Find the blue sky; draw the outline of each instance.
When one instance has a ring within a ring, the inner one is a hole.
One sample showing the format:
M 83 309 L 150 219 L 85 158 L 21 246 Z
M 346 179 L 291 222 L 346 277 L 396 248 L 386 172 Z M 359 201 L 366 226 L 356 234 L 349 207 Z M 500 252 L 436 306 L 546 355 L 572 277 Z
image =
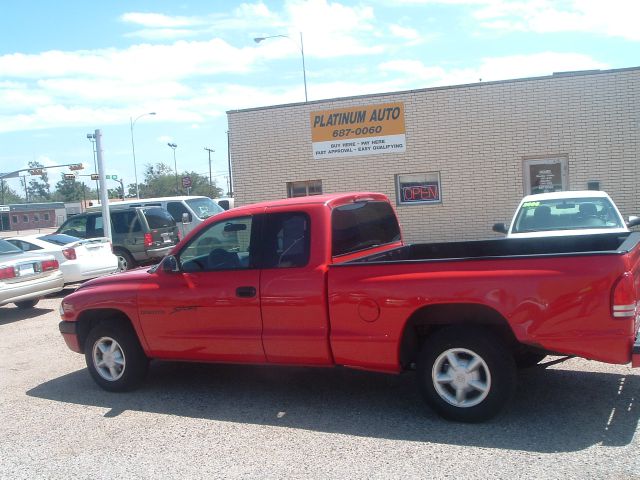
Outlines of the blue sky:
M 34 159 L 46 165 L 85 163 L 87 173 L 93 170 L 92 146 L 85 134 L 101 128 L 107 171 L 133 184 L 130 120 L 153 110 L 157 115 L 138 118 L 134 130 L 138 177 L 140 181 L 145 165 L 162 161 L 173 167 L 173 153 L 166 143 L 176 143 L 177 171 L 192 170 L 209 175 L 207 147 L 216 149 L 212 156 L 212 171 L 220 187 L 225 185 L 227 168 L 226 111 L 231 110 L 304 101 L 299 31 L 303 34 L 309 100 L 449 85 L 551 74 L 557 71 L 639 67 L 640 37 L 640 0 L 376 0 L 367 2 L 312 0 L 269 2 L 127 0 L 107 2 L 27 0 L 5 3 L 0 18 L 0 173 L 25 167 Z M 253 38 L 270 35 L 288 35 L 255 44 Z M 63 169 L 49 169 L 50 178 L 54 184 Z M 8 182 L 16 190 L 20 189 L 17 179 Z

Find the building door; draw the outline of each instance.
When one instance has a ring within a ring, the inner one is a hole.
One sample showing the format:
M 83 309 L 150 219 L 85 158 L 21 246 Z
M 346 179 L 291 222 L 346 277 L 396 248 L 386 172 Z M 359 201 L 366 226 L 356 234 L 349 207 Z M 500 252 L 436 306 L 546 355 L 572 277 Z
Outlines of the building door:
M 9 213 L 0 213 L 0 231 L 7 231 L 11 229 L 10 226 L 10 218 Z

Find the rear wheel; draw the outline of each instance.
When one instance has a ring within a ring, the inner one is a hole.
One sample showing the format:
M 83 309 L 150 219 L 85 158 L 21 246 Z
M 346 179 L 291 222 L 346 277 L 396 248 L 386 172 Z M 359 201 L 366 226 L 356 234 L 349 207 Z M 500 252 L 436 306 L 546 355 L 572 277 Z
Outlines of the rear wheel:
M 25 301 L 15 302 L 16 307 L 20 309 L 29 309 L 34 307 L 38 303 L 40 299 L 36 299 L 28 300 Z
M 117 248 L 114 252 L 118 260 L 118 271 L 120 272 L 125 271 L 131 269 L 135 267 L 135 262 L 133 258 L 129 253 L 125 251 Z
M 91 330 L 85 342 L 85 358 L 88 369 L 95 382 L 105 390 L 117 392 L 130 390 L 136 388 L 142 381 L 146 375 L 149 362 L 132 328 L 124 323 L 118 322 L 109 322 L 98 325 Z
M 487 330 L 473 327 L 447 327 L 435 333 L 426 340 L 419 357 L 417 373 L 419 386 L 425 400 L 437 413 L 446 419 L 465 422 L 478 422 L 490 419 L 499 413 L 506 404 L 514 392 L 516 383 L 516 370 L 513 358 L 500 338 Z

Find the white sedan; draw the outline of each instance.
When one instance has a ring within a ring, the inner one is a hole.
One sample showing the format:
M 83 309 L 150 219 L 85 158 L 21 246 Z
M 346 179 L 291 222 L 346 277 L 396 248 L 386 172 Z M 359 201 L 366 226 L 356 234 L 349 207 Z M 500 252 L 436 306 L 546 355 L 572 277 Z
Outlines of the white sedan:
M 14 303 L 19 309 L 28 309 L 34 307 L 43 296 L 57 292 L 63 289 L 63 278 L 57 261 L 53 256 L 34 253 L 24 252 L 5 240 L 0 239 L 0 306 L 9 303 Z
M 103 237 L 99 238 L 83 239 L 63 234 L 39 234 L 8 238 L 9 242 L 24 251 L 52 254 L 59 263 L 64 279 L 65 284 L 78 282 L 112 273 L 118 270 L 118 259 L 113 253 L 109 240 Z

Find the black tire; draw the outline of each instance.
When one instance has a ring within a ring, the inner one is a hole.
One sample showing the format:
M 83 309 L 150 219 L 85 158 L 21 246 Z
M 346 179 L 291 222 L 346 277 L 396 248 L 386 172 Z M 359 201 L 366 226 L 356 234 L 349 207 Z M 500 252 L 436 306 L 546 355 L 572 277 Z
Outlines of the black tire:
M 427 404 L 441 416 L 449 420 L 464 422 L 481 422 L 496 416 L 508 402 L 514 393 L 516 384 L 516 368 L 514 360 L 504 342 L 489 330 L 476 327 L 455 326 L 443 328 L 427 338 L 419 355 L 417 370 L 417 378 L 421 392 Z M 450 358 L 457 362 L 458 368 L 453 368 Z M 478 368 L 467 369 L 474 362 Z
M 96 383 L 102 388 L 108 391 L 117 392 L 132 390 L 141 384 L 147 373 L 149 361 L 144 352 L 132 327 L 123 322 L 109 322 L 100 323 L 90 331 L 85 342 L 85 358 L 88 370 Z
M 136 263 L 130 253 L 124 250 L 120 249 L 115 249 L 114 253 L 118 258 L 118 272 L 129 270 L 135 267 Z
M 29 309 L 35 307 L 35 305 L 39 302 L 39 298 L 36 299 L 28 300 L 17 302 L 15 302 L 16 307 L 20 309 Z
M 535 366 L 541 362 L 547 355 L 539 353 L 536 352 L 526 351 L 524 352 L 519 352 L 514 354 L 515 363 L 518 369 L 524 369 L 531 368 Z

